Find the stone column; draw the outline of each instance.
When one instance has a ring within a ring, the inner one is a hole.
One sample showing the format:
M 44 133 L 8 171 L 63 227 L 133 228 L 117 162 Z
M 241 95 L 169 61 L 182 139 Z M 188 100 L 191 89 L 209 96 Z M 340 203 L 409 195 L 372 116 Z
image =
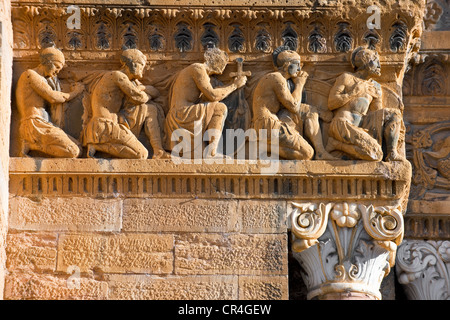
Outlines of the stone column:
M 292 203 L 292 210 L 290 214 L 292 237 L 292 250 L 294 256 L 302 266 L 305 272 L 303 276 L 308 290 L 307 299 L 334 300 L 381 300 L 380 286 L 383 278 L 389 274 L 391 268 L 394 264 L 397 246 L 403 239 L 403 219 L 401 206 L 377 206 L 362 204 L 342 202 L 335 203 L 308 203 L 302 204 Z
M 3 298 L 4 279 L 5 271 L 5 248 L 7 228 L 8 202 L 9 151 L 10 135 L 11 96 L 12 72 L 12 45 L 13 41 L 11 19 L 11 6 L 9 0 L 1 0 L 0 3 L 0 298 Z

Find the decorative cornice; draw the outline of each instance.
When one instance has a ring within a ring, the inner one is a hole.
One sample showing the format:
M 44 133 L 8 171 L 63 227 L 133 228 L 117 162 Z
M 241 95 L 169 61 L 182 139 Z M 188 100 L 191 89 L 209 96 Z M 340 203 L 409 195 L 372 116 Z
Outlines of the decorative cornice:
M 367 28 L 361 28 L 369 17 L 366 6 L 350 5 L 343 1 L 334 1 L 331 5 L 315 6 L 297 4 L 273 6 L 224 6 L 218 7 L 210 4 L 181 6 L 179 4 L 130 6 L 122 4 L 102 4 L 89 3 L 79 4 L 81 28 L 68 33 L 65 24 L 70 15 L 66 10 L 67 5 L 33 4 L 13 3 L 12 13 L 14 26 L 16 50 L 38 50 L 48 43 L 42 41 L 54 41 L 56 46 L 64 50 L 86 51 L 110 51 L 121 50 L 126 41 L 121 38 L 124 29 L 129 28 L 135 35 L 135 39 L 128 43 L 144 51 L 153 52 L 162 50 L 166 52 L 179 52 L 179 48 L 173 45 L 174 31 L 179 23 L 184 22 L 192 34 L 193 47 L 189 50 L 193 52 L 202 52 L 198 37 L 205 23 L 211 23 L 218 31 L 218 43 L 221 48 L 233 53 L 227 45 L 229 37 L 236 23 L 240 24 L 239 28 L 247 43 L 245 53 L 269 52 L 283 43 L 282 33 L 290 24 L 299 38 L 299 51 L 308 54 L 343 53 L 348 52 L 355 46 L 367 43 Z M 421 35 L 420 23 L 424 8 L 421 1 L 400 5 L 393 1 L 380 3 L 383 28 L 375 33 L 379 38 L 375 43 L 378 50 L 391 54 L 408 52 L 410 44 Z M 267 34 L 271 41 L 262 49 L 254 44 L 250 39 L 257 39 L 258 33 L 265 24 L 270 24 L 270 30 Z M 108 46 L 99 48 L 95 43 L 102 32 L 120 35 L 117 39 L 104 39 L 111 42 Z M 324 40 L 327 47 L 311 50 L 311 34 L 314 30 Z M 155 34 L 165 40 L 166 47 L 153 47 L 149 42 L 149 37 Z M 393 47 L 390 40 L 393 36 L 403 45 Z M 81 45 L 75 47 L 69 41 L 75 36 Z M 410 10 L 419 13 L 411 16 Z
M 268 164 L 263 162 L 241 161 L 232 165 L 222 164 L 180 164 L 176 165 L 169 160 L 125 160 L 115 159 L 105 160 L 83 159 L 40 159 L 10 158 L 10 193 L 22 196 L 68 196 L 117 197 L 121 195 L 140 197 L 189 197 L 195 196 L 207 198 L 222 198 L 301 199 L 346 199 L 375 201 L 381 203 L 402 202 L 407 196 L 407 186 L 410 172 L 399 163 L 356 163 L 345 161 L 277 161 L 278 171 L 263 173 Z M 340 167 L 340 172 L 336 172 L 336 164 Z

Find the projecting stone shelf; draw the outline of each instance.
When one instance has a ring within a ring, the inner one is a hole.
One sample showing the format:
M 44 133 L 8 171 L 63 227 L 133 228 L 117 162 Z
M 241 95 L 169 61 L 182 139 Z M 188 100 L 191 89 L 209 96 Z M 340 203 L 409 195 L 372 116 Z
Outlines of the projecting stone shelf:
M 175 164 L 170 160 L 116 160 L 78 159 L 34 159 L 12 158 L 10 164 L 10 193 L 22 196 L 40 195 L 45 196 L 86 196 L 110 198 L 133 197 L 220 198 L 265 199 L 283 199 L 304 200 L 321 199 L 376 200 L 384 203 L 388 200 L 398 200 L 408 191 L 410 168 L 409 162 L 380 163 L 360 161 L 280 161 L 272 162 L 273 171 L 269 172 L 267 163 L 246 161 L 242 163 L 226 164 Z

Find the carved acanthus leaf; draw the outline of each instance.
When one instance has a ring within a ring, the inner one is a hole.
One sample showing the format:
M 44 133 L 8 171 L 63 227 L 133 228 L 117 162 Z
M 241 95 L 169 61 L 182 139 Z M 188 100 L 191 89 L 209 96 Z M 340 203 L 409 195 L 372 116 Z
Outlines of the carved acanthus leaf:
M 405 288 L 406 293 L 409 299 L 414 300 L 448 300 L 450 297 L 450 273 L 448 255 L 450 245 L 450 241 L 439 241 L 405 240 L 398 249 L 396 269 L 399 281 Z

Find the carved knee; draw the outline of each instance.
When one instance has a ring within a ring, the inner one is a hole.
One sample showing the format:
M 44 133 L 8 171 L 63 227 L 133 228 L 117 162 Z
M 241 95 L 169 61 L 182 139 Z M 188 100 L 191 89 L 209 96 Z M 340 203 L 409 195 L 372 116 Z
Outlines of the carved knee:
M 311 160 L 313 158 L 314 154 L 314 149 L 309 145 L 305 145 L 305 146 L 302 151 L 304 155 L 304 160 Z
M 223 103 L 217 103 L 215 106 L 215 110 L 214 114 L 216 115 L 220 115 L 221 116 L 226 117 L 228 112 L 227 106 Z
M 81 154 L 81 150 L 74 142 L 73 144 L 68 146 L 67 149 L 68 155 L 66 155 L 70 158 L 76 158 L 80 156 Z
M 142 145 L 143 146 L 139 146 L 135 151 L 136 151 L 136 157 L 139 159 L 147 159 L 148 157 L 148 150 Z
M 147 104 L 147 113 L 150 119 L 155 120 L 158 118 L 158 112 L 157 107 L 153 104 Z

